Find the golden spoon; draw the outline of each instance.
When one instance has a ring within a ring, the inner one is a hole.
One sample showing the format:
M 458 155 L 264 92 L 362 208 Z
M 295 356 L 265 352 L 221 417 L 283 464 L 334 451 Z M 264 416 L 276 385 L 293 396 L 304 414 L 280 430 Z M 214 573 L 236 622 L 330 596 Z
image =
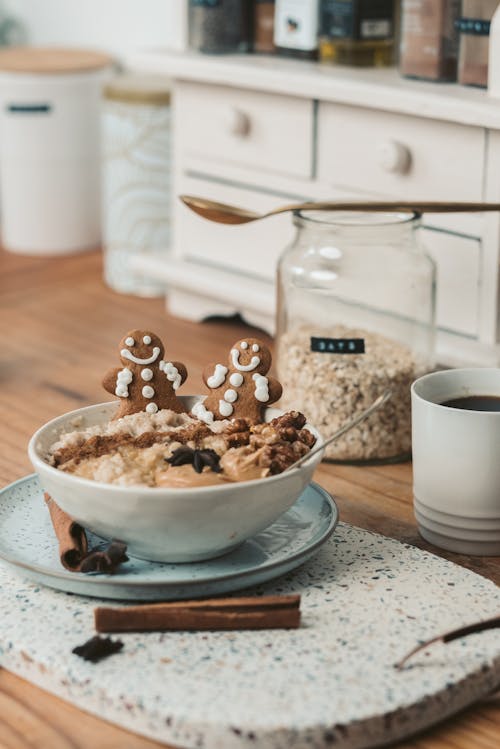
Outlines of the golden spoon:
M 405 212 L 431 213 L 500 211 L 500 203 L 413 201 L 336 201 L 308 202 L 285 205 L 262 214 L 257 213 L 246 209 L 195 196 L 180 195 L 182 202 L 200 216 L 214 222 L 233 225 L 244 224 L 285 212 L 314 210 L 325 211 L 355 211 L 388 212 L 400 211 Z
M 348 431 L 366 419 L 375 411 L 388 401 L 392 394 L 390 389 L 386 389 L 369 407 L 360 413 L 333 434 L 285 469 L 283 473 L 292 469 L 300 466 L 315 454 L 321 451 L 327 446 L 336 440 Z

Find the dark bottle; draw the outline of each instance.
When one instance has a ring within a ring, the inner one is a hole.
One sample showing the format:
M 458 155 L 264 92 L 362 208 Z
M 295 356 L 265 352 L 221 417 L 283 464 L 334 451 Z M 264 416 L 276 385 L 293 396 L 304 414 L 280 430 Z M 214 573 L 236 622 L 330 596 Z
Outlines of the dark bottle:
M 189 5 L 188 30 L 189 45 L 192 49 L 207 53 L 223 53 L 248 51 L 249 45 L 249 15 L 250 5 L 248 0 L 190 0 Z
M 394 61 L 394 0 L 322 0 L 320 12 L 320 27 L 319 54 L 321 62 L 358 66 L 385 66 L 392 65 Z

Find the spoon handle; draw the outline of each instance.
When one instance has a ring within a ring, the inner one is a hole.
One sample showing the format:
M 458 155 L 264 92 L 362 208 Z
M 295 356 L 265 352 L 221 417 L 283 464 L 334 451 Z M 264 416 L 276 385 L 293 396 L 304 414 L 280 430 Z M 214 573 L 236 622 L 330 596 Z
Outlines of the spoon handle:
M 325 210 L 340 211 L 358 211 L 363 210 L 375 212 L 396 211 L 412 211 L 422 213 L 482 212 L 487 211 L 500 211 L 500 203 L 466 202 L 432 201 L 321 201 L 319 202 L 308 202 L 286 205 L 265 214 L 269 216 L 279 213 L 291 211 Z
M 356 426 L 367 418 L 375 411 L 388 401 L 393 393 L 387 388 L 369 407 L 338 430 L 321 444 L 317 446 L 288 467 L 282 472 L 285 472 L 298 467 L 329 445 L 351 429 Z

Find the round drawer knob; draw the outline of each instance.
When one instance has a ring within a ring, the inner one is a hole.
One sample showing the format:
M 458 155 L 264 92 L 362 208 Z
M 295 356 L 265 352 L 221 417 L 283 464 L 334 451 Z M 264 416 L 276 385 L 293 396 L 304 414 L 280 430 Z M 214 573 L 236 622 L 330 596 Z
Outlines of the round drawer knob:
M 227 114 L 227 128 L 232 135 L 240 137 L 244 137 L 249 134 L 251 127 L 251 121 L 249 116 L 241 110 L 232 107 Z
M 388 140 L 381 143 L 377 149 L 377 155 L 378 163 L 385 171 L 402 174 L 408 171 L 411 161 L 411 152 L 405 145 L 393 140 Z

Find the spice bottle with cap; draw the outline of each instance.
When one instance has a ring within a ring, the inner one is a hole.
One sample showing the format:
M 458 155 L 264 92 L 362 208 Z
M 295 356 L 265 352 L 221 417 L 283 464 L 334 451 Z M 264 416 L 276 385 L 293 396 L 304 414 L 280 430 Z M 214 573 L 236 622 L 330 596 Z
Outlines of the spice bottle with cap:
M 249 46 L 249 25 L 250 3 L 246 0 L 189 0 L 188 35 L 189 45 L 192 49 L 211 54 L 247 51 Z
M 411 448 L 410 387 L 413 380 L 433 368 L 435 302 L 435 265 L 420 243 L 420 217 L 414 213 L 351 213 L 308 211 L 294 213 L 295 237 L 282 254 L 278 268 L 277 367 L 284 394 L 280 406 L 302 411 L 326 438 L 369 405 L 389 387 L 391 399 L 368 419 L 328 446 L 326 456 L 331 460 L 354 462 L 400 460 L 409 456 Z

